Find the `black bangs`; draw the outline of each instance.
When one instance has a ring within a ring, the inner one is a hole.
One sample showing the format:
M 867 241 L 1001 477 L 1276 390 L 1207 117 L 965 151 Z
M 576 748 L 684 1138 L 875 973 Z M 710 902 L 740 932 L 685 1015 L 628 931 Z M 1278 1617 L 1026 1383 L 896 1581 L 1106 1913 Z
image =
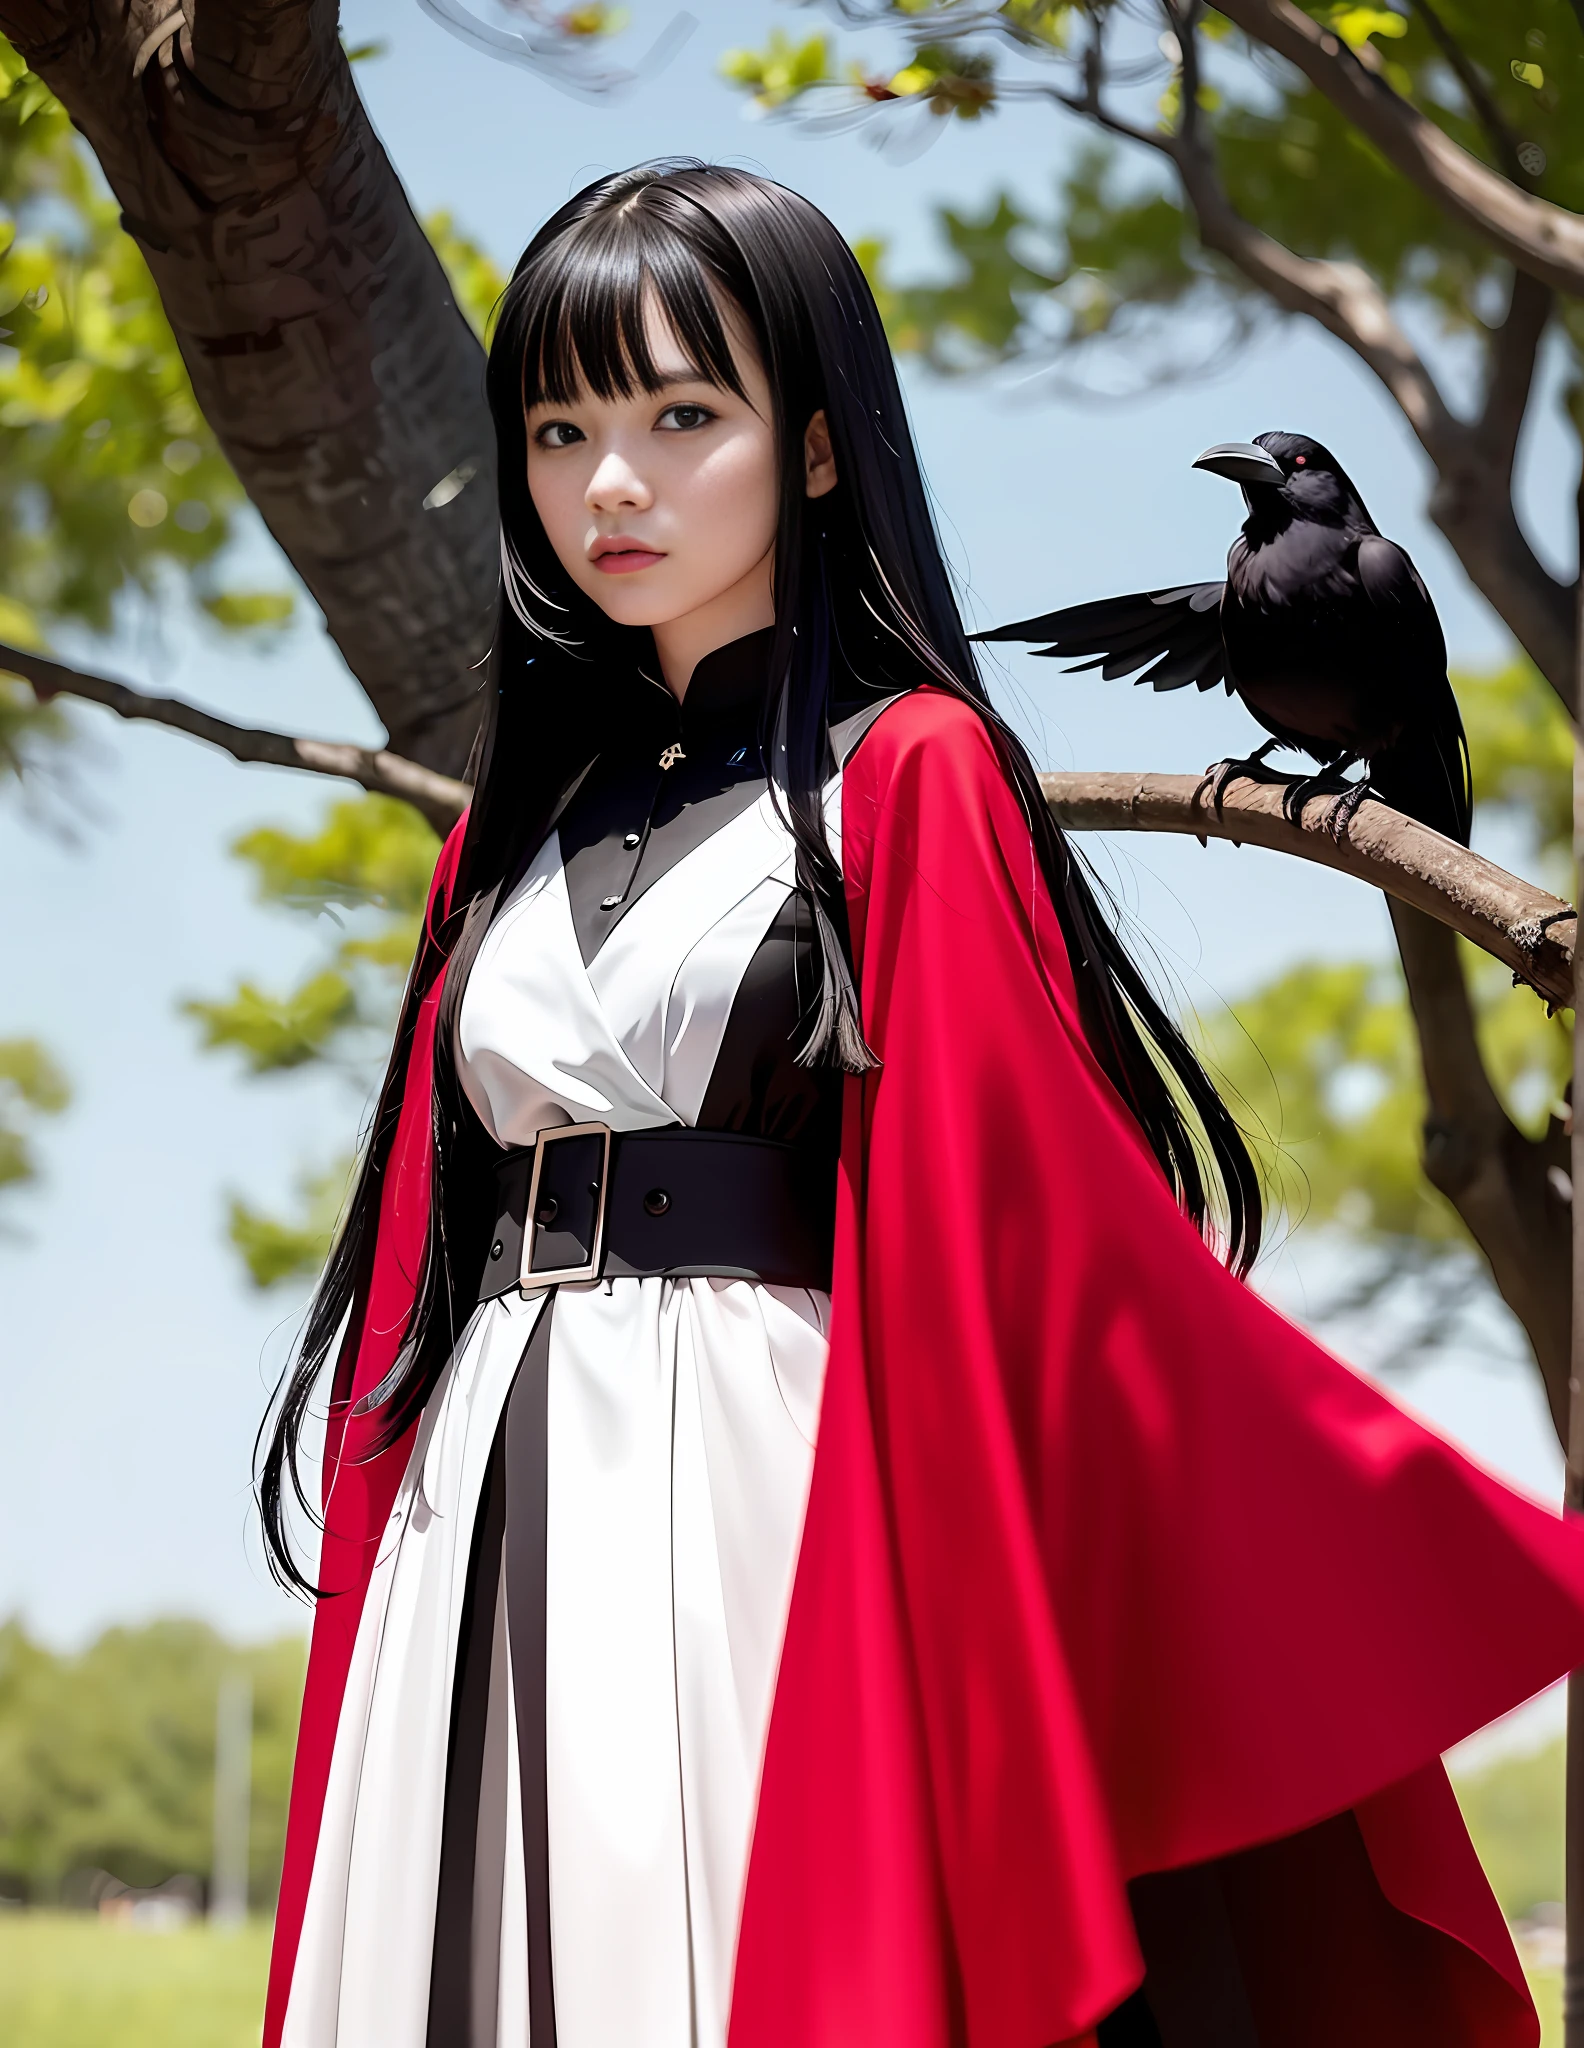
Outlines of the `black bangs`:
M 646 315 L 651 304 L 657 305 L 698 376 L 745 398 L 716 293 L 730 291 L 724 279 L 711 280 L 702 262 L 671 223 L 633 205 L 590 217 L 525 278 L 518 314 L 525 408 L 538 403 L 571 404 L 585 391 L 605 400 L 661 391 L 664 382 L 650 347 Z

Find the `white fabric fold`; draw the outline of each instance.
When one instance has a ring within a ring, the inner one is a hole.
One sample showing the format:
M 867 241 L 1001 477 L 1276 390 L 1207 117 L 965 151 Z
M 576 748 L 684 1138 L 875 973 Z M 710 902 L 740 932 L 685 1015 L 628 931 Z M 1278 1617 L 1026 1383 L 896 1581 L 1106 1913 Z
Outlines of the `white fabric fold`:
M 559 2048 L 725 2048 L 736 1937 L 758 1781 L 808 1488 L 825 1366 L 828 1303 L 823 1295 L 732 1280 L 617 1280 L 554 1293 L 548 1362 L 547 1753 L 551 1929 Z M 546 1297 L 510 1294 L 478 1311 L 426 1409 L 364 1608 L 342 1709 L 283 2048 L 425 2048 L 454 1673 L 480 1492 L 516 1371 Z M 632 905 L 588 968 L 581 959 L 555 834 L 484 940 L 460 1011 L 459 1066 L 470 1101 L 501 1144 L 526 1144 L 550 1124 L 598 1119 L 624 1130 L 697 1120 L 743 973 L 793 884 L 792 842 L 768 794 L 682 858 Z M 499 1900 L 499 1969 L 475 1966 L 475 1991 L 496 2009 L 475 2012 L 470 2048 L 527 2048 L 529 2025 L 521 1790 L 513 1713 L 507 1634 L 499 1613 L 483 1797 L 507 1810 L 480 1815 L 476 1940 L 491 1939 Z M 825 798 L 833 839 L 839 835 L 839 784 Z

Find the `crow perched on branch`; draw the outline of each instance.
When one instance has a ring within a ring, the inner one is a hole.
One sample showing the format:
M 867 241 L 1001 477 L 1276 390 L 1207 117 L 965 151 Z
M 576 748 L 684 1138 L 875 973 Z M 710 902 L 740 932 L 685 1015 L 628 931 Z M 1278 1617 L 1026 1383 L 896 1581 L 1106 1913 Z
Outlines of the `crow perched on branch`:
M 1354 485 L 1328 450 L 1302 434 L 1265 433 L 1253 443 L 1225 443 L 1208 449 L 1194 464 L 1241 485 L 1249 514 L 1229 553 L 1226 582 L 1181 586 L 1081 604 L 974 636 L 985 641 L 1048 641 L 1040 655 L 1089 657 L 1073 669 L 1099 668 L 1107 679 L 1134 673 L 1158 691 L 1223 682 L 1273 737 L 1248 758 L 1219 763 L 1206 771 L 1217 804 L 1227 784 L 1241 775 L 1275 780 L 1264 759 L 1278 745 L 1309 754 L 1325 772 L 1289 781 L 1283 807 L 1295 823 L 1310 796 L 1334 794 L 1327 826 L 1338 839 L 1368 793 L 1467 845 L 1472 799 L 1467 741 L 1448 678 L 1444 637 L 1432 601 L 1406 552 L 1379 533 Z M 1341 771 L 1364 763 L 1365 778 L 1348 783 Z

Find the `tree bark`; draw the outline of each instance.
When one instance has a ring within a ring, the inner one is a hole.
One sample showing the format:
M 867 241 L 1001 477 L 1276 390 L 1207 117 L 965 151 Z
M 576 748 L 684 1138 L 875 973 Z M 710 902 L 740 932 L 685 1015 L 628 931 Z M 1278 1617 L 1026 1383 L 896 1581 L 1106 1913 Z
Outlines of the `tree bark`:
M 1554 309 L 1554 293 L 1526 273 L 1514 271 L 1506 315 L 1487 342 L 1485 387 L 1480 411 L 1470 430 L 1461 429 L 1440 452 L 1428 510 L 1477 586 L 1507 624 L 1570 713 L 1576 702 L 1576 604 L 1574 592 L 1545 570 L 1520 528 L 1513 500 L 1513 474 L 1518 443 L 1529 406 L 1539 350 Z
M 1282 811 L 1283 788 L 1278 782 L 1236 781 L 1218 810 L 1208 799 L 1203 777 L 1072 771 L 1041 775 L 1041 785 L 1054 817 L 1067 831 L 1124 830 L 1173 833 L 1257 845 L 1324 864 L 1373 886 L 1488 951 L 1553 1005 L 1570 1004 L 1576 913 L 1558 898 L 1371 797 L 1362 803 L 1340 841 L 1327 829 L 1325 802 L 1311 802 L 1301 824 L 1290 823 Z
M 479 718 L 478 665 L 488 646 L 497 569 L 494 443 L 482 389 L 482 353 L 361 105 L 340 41 L 333 0 L 0 0 L 0 25 L 86 135 L 148 261 L 204 413 L 260 513 L 322 609 L 331 635 L 385 724 L 392 751 L 453 776 L 464 767 Z
M 0 672 L 24 677 L 42 703 L 65 695 L 100 705 L 124 719 L 157 723 L 223 750 L 240 762 L 296 769 L 354 782 L 368 791 L 392 796 L 413 804 L 441 834 L 454 824 L 472 794 L 468 784 L 388 751 L 240 726 L 176 698 L 148 694 L 116 680 L 60 664 L 33 652 L 0 644 Z

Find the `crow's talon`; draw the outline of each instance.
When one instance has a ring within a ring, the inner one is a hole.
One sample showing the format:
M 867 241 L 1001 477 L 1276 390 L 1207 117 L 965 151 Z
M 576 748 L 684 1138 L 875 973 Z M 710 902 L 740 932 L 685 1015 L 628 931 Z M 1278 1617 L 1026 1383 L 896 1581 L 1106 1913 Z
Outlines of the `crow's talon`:
M 1288 781 L 1282 802 L 1283 815 L 1289 823 L 1302 828 L 1304 809 L 1308 802 L 1319 796 L 1329 796 L 1345 802 L 1355 787 L 1363 787 L 1366 794 L 1368 785 L 1354 785 L 1334 768 Z
M 1209 765 L 1195 791 L 1193 801 L 1198 805 L 1207 794 L 1218 819 L 1222 817 L 1225 792 L 1232 782 L 1243 779 L 1270 784 L 1279 784 L 1286 779 L 1266 765 L 1265 756 L 1280 743 L 1271 739 L 1247 757 L 1230 757 Z
M 1349 835 L 1351 824 L 1363 802 L 1373 794 L 1368 778 L 1366 777 L 1348 785 L 1343 793 L 1333 803 L 1326 817 L 1324 829 L 1336 845 L 1341 846 Z

